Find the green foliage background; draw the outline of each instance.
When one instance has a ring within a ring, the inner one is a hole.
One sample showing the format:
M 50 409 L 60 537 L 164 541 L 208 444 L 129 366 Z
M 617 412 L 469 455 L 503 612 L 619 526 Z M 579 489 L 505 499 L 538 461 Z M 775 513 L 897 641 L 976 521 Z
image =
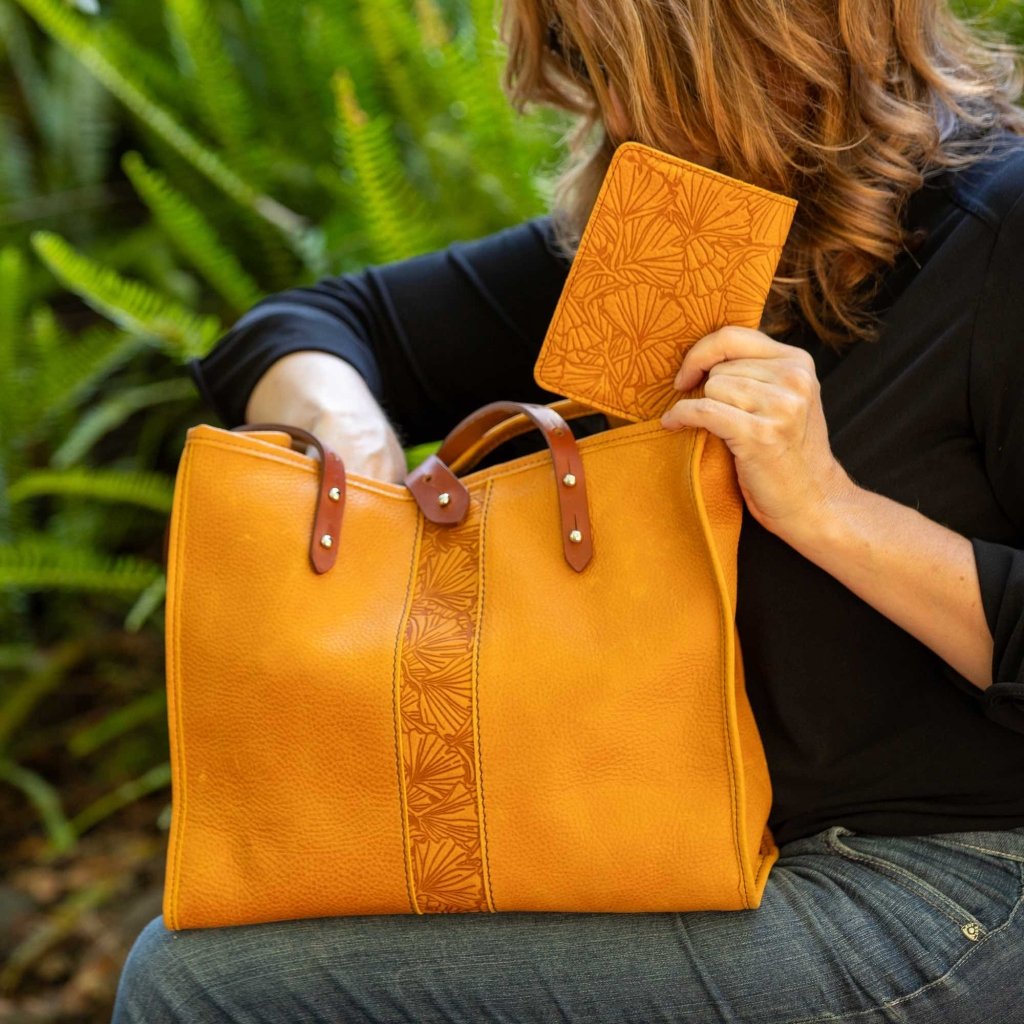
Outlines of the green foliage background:
M 546 211 L 569 120 L 555 111 L 516 116 L 498 86 L 504 56 L 495 34 L 496 0 L 164 0 L 0 0 L 0 778 L 8 787 L 6 806 L 31 807 L 50 857 L 73 851 L 79 836 L 129 804 L 168 785 L 163 668 L 161 544 L 185 429 L 209 417 L 180 364 L 208 348 L 228 325 L 263 295 L 322 276 L 431 251 L 457 238 L 478 237 Z M 1017 0 L 961 1 L 956 6 L 1024 42 L 1024 9 Z

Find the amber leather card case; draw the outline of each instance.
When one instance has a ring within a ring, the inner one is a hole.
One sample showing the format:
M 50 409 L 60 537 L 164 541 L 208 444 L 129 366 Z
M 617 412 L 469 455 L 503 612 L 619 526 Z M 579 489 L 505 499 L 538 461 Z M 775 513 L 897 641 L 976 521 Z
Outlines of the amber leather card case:
M 757 328 L 797 206 L 797 201 L 634 141 L 618 145 L 594 204 L 534 368 L 535 381 L 545 389 L 631 421 L 657 418 L 682 395 L 672 385 L 686 351 L 699 339 L 726 324 Z

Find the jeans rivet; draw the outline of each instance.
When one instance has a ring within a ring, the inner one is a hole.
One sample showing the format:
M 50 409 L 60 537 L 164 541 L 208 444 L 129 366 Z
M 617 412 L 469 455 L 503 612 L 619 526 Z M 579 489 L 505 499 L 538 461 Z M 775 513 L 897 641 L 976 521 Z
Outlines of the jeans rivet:
M 973 922 L 968 922 L 961 927 L 962 932 L 970 941 L 976 941 L 980 938 L 981 930 L 978 924 Z

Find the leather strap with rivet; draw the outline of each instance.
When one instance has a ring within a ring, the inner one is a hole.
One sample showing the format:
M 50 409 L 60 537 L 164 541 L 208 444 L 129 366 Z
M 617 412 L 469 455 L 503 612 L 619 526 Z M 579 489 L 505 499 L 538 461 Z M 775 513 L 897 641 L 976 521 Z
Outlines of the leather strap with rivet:
M 501 400 L 484 405 L 461 421 L 448 435 L 438 450 L 406 476 L 405 482 L 426 517 L 432 522 L 450 524 L 461 522 L 468 509 L 468 491 L 449 467 L 449 463 L 457 462 L 467 450 L 477 445 L 489 430 L 515 414 L 524 414 L 540 429 L 552 454 L 556 490 L 560 513 L 562 549 L 567 562 L 575 571 L 582 571 L 592 558 L 592 537 L 583 464 L 576 440 L 565 419 L 549 406 L 509 400 Z M 476 454 L 482 454 L 482 446 Z
M 336 561 L 346 494 L 345 469 L 341 458 L 333 449 L 307 430 L 291 425 L 275 423 L 247 423 L 229 429 L 240 432 L 252 432 L 265 430 L 280 431 L 290 435 L 293 449 L 297 442 L 304 442 L 317 450 L 320 464 L 318 494 L 311 535 L 309 553 L 312 566 L 319 575 L 331 569 Z

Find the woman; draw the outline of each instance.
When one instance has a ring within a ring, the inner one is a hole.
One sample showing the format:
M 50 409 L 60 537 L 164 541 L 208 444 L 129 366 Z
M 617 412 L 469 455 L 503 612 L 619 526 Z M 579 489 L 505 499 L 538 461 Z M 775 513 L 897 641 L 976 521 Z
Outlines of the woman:
M 495 398 L 554 401 L 532 381 L 532 367 L 613 146 L 630 137 L 801 200 L 760 330 L 727 327 L 698 341 L 682 359 L 678 386 L 687 391 L 706 374 L 705 399 L 681 399 L 661 418 L 665 429 L 704 425 L 733 450 L 747 508 L 740 544 L 737 618 L 750 694 L 773 777 L 772 829 L 781 848 L 758 910 L 657 914 L 490 914 L 348 917 L 168 933 L 158 917 L 139 936 L 123 971 L 114 1021 L 729 1021 L 737 1024 L 1024 1021 L 1024 397 L 1024 117 L 1013 53 L 958 22 L 940 0 L 506 0 L 501 28 L 510 53 L 505 85 L 518 110 L 531 99 L 581 114 L 553 215 L 441 251 L 288 290 L 262 300 L 190 371 L 225 425 L 271 420 L 301 425 L 331 441 L 351 470 L 400 482 L 405 472 L 402 445 L 441 438 L 464 414 Z

